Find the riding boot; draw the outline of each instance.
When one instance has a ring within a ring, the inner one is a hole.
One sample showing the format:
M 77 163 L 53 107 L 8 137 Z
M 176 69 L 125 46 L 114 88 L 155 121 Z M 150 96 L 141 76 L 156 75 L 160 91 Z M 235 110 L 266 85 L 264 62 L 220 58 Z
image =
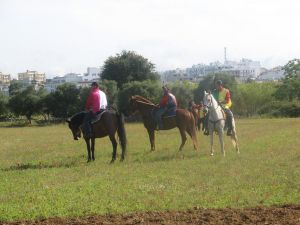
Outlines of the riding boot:
M 227 136 L 231 136 L 232 134 L 232 117 L 228 117 L 227 120 L 228 120 L 227 123 Z

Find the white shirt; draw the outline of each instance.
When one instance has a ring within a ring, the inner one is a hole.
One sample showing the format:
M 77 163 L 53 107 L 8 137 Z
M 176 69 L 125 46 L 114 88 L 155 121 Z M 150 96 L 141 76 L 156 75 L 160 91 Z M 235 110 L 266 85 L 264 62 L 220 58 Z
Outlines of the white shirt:
M 106 95 L 103 91 L 99 90 L 100 100 L 100 109 L 106 109 L 107 107 L 107 99 Z

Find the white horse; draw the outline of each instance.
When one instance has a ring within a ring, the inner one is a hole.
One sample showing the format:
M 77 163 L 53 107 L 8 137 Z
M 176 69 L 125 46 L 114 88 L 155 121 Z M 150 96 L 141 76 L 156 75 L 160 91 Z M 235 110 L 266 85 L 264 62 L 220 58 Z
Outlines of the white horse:
M 204 109 L 205 110 L 209 112 L 208 125 L 210 137 L 211 145 L 211 156 L 215 155 L 214 154 L 213 145 L 213 133 L 215 130 L 218 134 L 221 147 L 221 151 L 224 157 L 225 155 L 224 144 L 223 135 L 224 137 L 225 118 L 226 120 L 225 113 L 221 107 L 215 99 L 211 93 L 204 92 L 204 97 L 203 101 Z M 232 133 L 231 138 L 233 145 L 238 153 L 240 153 L 237 141 L 236 129 L 235 124 L 234 118 L 232 118 Z

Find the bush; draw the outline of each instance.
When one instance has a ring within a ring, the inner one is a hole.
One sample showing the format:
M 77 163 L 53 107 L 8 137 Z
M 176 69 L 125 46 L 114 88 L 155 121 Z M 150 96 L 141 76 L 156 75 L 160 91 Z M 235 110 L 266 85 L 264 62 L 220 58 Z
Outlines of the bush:
M 258 112 L 260 115 L 265 114 L 270 116 L 279 117 L 299 117 L 300 115 L 300 101 L 285 101 L 287 102 L 279 101 L 274 101 L 270 103 L 261 108 Z

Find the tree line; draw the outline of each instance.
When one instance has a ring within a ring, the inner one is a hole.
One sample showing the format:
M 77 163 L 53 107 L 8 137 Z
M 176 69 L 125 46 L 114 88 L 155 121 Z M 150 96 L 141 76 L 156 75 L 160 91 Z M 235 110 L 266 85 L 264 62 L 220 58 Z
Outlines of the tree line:
M 239 116 L 252 116 L 259 115 L 295 117 L 300 116 L 300 59 L 295 59 L 290 61 L 284 66 L 285 76 L 280 82 L 258 83 L 248 83 L 238 84 L 235 78 L 227 74 L 220 73 L 207 75 L 199 84 L 192 83 L 188 81 L 180 81 L 167 84 L 177 99 L 180 108 L 187 108 L 190 100 L 200 103 L 203 97 L 204 90 L 213 90 L 215 81 L 221 79 L 225 87 L 230 89 L 233 103 L 233 112 Z M 157 104 L 162 96 L 162 84 L 153 64 L 149 60 L 134 52 L 130 51 L 122 51 L 121 53 L 110 57 L 105 61 L 99 82 L 100 88 L 104 90 L 107 94 L 109 105 L 119 109 L 121 111 L 127 110 L 129 97 L 133 95 L 140 95 L 147 98 Z M 43 88 L 36 90 L 33 86 L 23 87 L 18 83 L 12 83 L 9 89 L 10 97 L 0 94 L 0 114 L 2 118 L 25 116 L 30 123 L 34 115 L 42 115 L 46 120 L 50 118 L 66 118 L 80 111 L 84 110 L 86 100 L 89 93 L 89 88 L 77 88 L 75 84 L 67 83 L 58 86 L 55 92 L 48 93 Z

